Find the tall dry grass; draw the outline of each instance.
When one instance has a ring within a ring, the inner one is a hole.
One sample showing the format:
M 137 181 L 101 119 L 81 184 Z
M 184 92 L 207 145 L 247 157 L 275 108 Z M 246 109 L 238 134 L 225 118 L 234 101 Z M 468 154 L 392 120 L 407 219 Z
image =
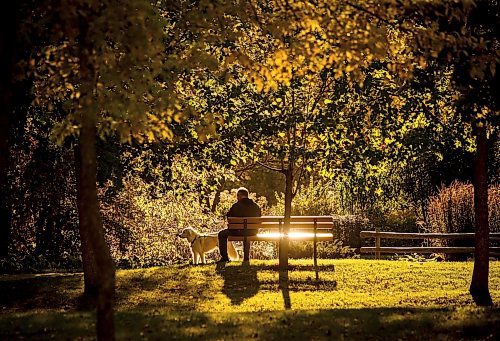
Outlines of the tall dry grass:
M 429 199 L 428 212 L 429 225 L 428 223 L 429 232 L 447 233 L 474 232 L 474 202 L 473 198 L 474 192 L 473 185 L 469 183 L 463 183 L 455 181 L 448 186 L 442 186 L 437 194 Z M 489 223 L 491 232 L 500 232 L 500 185 L 491 185 L 488 193 L 489 213 Z

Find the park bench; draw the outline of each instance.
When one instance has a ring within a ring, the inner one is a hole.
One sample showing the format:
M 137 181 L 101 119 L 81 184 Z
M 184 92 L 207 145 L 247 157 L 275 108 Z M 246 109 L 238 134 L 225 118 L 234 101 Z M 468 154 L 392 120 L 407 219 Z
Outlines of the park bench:
M 228 217 L 228 228 L 244 230 L 251 229 L 259 229 L 259 233 L 255 236 L 230 236 L 228 241 L 244 241 L 244 261 L 249 261 L 250 244 L 253 242 L 278 242 L 283 238 L 287 238 L 292 241 L 314 241 L 314 246 L 313 250 L 314 264 L 317 267 L 317 242 L 322 241 L 333 241 L 338 237 L 334 228 L 333 216 L 291 216 L 289 224 L 285 225 L 285 218 L 282 216 L 263 216 L 261 217 Z

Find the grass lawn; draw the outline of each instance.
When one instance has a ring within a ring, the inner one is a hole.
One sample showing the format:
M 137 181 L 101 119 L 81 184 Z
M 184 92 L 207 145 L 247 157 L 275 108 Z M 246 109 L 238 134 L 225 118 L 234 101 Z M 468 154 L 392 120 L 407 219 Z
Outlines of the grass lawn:
M 476 308 L 467 292 L 473 265 L 469 262 L 453 263 L 358 260 L 320 260 L 319 282 L 309 260 L 292 260 L 290 270 L 282 273 L 277 272 L 276 261 L 252 261 L 249 266 L 238 262 L 219 268 L 215 264 L 200 266 L 177 266 L 132 270 L 120 270 L 117 274 L 117 335 L 119 339 L 275 339 L 279 340 L 338 339 L 433 339 L 487 339 L 500 340 L 500 262 L 491 262 L 490 287 L 495 304 L 494 308 Z M 0 339 L 92 338 L 94 334 L 94 313 L 77 308 L 83 282 L 82 274 L 43 274 L 37 275 L 0 275 Z

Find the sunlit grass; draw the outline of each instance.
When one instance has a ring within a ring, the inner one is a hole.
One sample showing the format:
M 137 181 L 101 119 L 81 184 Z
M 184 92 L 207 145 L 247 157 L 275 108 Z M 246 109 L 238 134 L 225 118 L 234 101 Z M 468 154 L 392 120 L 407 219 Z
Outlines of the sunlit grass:
M 424 338 L 450 339 L 497 335 L 500 322 L 499 305 L 492 309 L 476 308 L 467 292 L 473 266 L 471 262 L 454 263 L 352 260 L 319 260 L 319 281 L 310 260 L 291 260 L 290 271 L 279 274 L 276 261 L 251 261 L 250 267 L 237 261 L 219 269 L 213 264 L 201 266 L 177 266 L 117 271 L 117 333 L 120 338 L 188 338 L 215 339 L 238 337 L 272 339 L 289 338 L 293 339 L 341 337 L 358 338 L 412 337 L 418 335 Z M 0 335 L 9 338 L 16 335 L 34 337 L 93 336 L 93 313 L 76 309 L 83 278 L 79 274 L 34 276 L 28 275 L 6 276 L 0 278 L 0 294 L 3 313 L 0 319 Z M 500 302 L 500 262 L 491 262 L 490 289 L 495 302 Z

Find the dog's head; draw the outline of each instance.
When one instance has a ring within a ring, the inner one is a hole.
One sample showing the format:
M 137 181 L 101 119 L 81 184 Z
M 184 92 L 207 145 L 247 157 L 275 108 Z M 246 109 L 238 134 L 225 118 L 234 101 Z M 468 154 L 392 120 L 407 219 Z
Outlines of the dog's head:
M 196 234 L 195 230 L 193 228 L 189 227 L 187 228 L 185 228 L 179 233 L 176 235 L 180 238 L 185 238 L 189 240 L 193 239 Z

